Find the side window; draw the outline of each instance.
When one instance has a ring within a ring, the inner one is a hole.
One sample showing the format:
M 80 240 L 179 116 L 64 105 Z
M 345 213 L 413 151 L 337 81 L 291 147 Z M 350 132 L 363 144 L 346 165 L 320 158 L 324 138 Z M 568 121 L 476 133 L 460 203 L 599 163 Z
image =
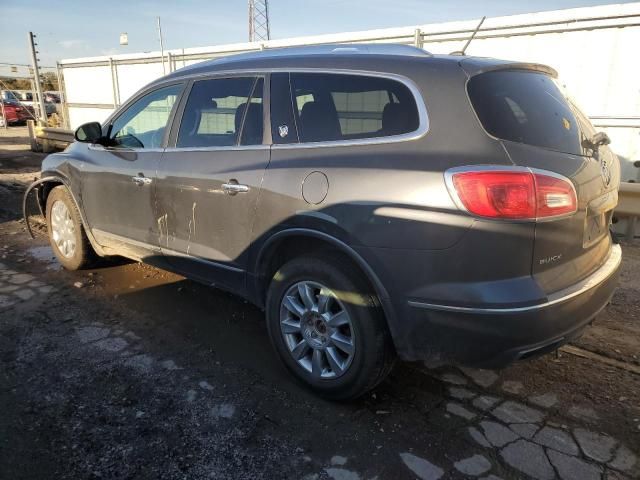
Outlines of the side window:
M 111 132 L 111 146 L 127 148 L 161 148 L 170 113 L 183 86 L 181 83 L 156 90 L 144 96 L 132 105 L 112 123 Z
M 291 73 L 291 89 L 294 101 L 298 131 L 301 142 L 311 142 L 345 140 L 391 136 L 412 132 L 418 128 L 419 118 L 416 102 L 410 90 L 404 84 L 390 79 L 357 75 L 302 73 Z
M 261 144 L 263 127 L 262 106 L 263 79 L 252 77 L 237 77 L 206 80 L 195 82 L 189 95 L 181 120 L 176 147 L 208 147 L 237 145 L 242 130 L 242 144 L 247 145 Z
M 260 145 L 263 141 L 263 101 L 264 79 L 259 77 L 256 82 L 249 102 L 241 107 L 246 110 L 244 114 L 244 120 L 242 124 L 241 137 L 240 145 Z

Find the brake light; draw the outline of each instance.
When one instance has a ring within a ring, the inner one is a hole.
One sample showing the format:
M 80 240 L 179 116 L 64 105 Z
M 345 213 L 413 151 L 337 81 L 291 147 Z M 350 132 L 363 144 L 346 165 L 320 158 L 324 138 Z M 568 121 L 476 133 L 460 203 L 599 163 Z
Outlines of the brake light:
M 504 219 L 533 220 L 554 217 L 574 213 L 578 207 L 575 190 L 569 180 L 557 176 L 529 170 L 487 170 L 456 171 L 450 174 L 450 189 L 461 205 L 472 214 L 488 218 Z

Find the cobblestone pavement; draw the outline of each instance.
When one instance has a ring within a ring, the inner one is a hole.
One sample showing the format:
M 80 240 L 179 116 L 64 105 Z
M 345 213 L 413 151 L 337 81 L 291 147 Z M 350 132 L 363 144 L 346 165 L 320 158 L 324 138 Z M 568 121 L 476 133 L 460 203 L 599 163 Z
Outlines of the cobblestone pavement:
M 578 480 L 639 478 L 637 435 L 629 441 L 604 431 L 600 413 L 588 404 L 563 404 L 561 385 L 535 393 L 522 382 L 492 371 L 450 368 L 429 369 L 414 365 L 401 366 L 373 396 L 353 405 L 327 404 L 296 388 L 286 393 L 281 387 L 290 387 L 287 375 L 278 375 L 278 385 L 273 385 L 258 372 L 235 365 L 234 361 L 203 363 L 201 344 L 171 345 L 172 327 L 166 332 L 168 318 L 150 320 L 126 303 L 110 311 L 106 303 L 87 301 L 102 296 L 99 270 L 80 279 L 36 258 L 12 267 L 0 264 L 0 334 L 20 340 L 9 359 L 3 354 L 3 367 L 14 374 L 24 375 L 31 386 L 13 386 L 15 392 L 26 390 L 28 415 L 45 418 L 30 428 L 41 435 L 52 421 L 64 450 L 84 449 L 76 443 L 95 434 L 93 423 L 103 415 L 100 440 L 92 439 L 92 450 L 78 458 L 73 452 L 56 478 L 77 478 L 89 468 L 111 479 L 131 471 L 114 468 L 112 454 L 136 447 L 142 426 L 157 421 L 168 421 L 152 438 L 166 445 L 166 449 L 182 451 L 181 442 L 200 456 L 201 462 L 186 459 L 188 478 L 207 478 L 206 471 L 215 473 L 214 478 L 288 478 L 323 479 L 410 478 L 429 479 L 473 477 L 489 479 L 521 478 Z M 233 433 L 255 430 L 257 419 L 267 419 L 269 433 L 251 447 L 237 441 Z M 111 274 L 125 268 L 137 272 L 139 281 L 156 271 L 146 266 L 109 267 Z M 231 297 L 217 293 L 218 302 L 249 310 L 249 317 L 261 314 Z M 325 429 L 343 429 L 352 442 L 334 441 Z M 252 455 L 263 474 L 236 465 Z M 102 430 L 132 428 L 115 446 L 118 436 Z M 171 290 L 195 288 L 196 297 L 202 287 L 183 281 Z M 174 423 L 182 424 L 187 440 L 175 438 Z M 6 443 L 0 450 L 0 469 L 8 456 Z M 143 456 L 129 462 L 130 467 L 150 461 Z M 41 275 L 21 271 L 26 266 L 41 271 Z M 179 470 L 169 470 L 165 478 L 177 478 Z M 201 431 L 196 427 L 208 423 L 213 432 Z M 307 409 L 317 415 L 317 423 L 307 418 Z M 205 462 L 207 448 L 217 453 Z M 289 415 L 302 417 L 298 422 L 284 419 Z M 41 370 L 34 378 L 31 369 L 37 365 Z M 220 461 L 222 451 L 229 457 L 228 463 Z M 125 399 L 112 398 L 112 389 Z M 99 398 L 83 389 L 95 389 Z M 269 447 L 267 438 L 279 446 Z M 127 316 L 140 316 L 132 323 Z M 122 422 L 130 427 L 113 427 Z M 12 478 L 40 478 L 17 475 Z M 277 411 L 280 404 L 287 412 Z

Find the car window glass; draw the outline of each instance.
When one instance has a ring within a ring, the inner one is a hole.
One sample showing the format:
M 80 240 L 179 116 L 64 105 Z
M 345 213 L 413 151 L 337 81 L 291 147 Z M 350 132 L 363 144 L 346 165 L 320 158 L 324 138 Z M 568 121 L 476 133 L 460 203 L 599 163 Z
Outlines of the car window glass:
M 181 121 L 176 146 L 180 147 L 202 147 L 231 146 L 236 145 L 241 127 L 246 114 L 251 120 L 251 126 L 246 138 L 246 142 L 261 143 L 262 137 L 262 87 L 256 90 L 260 94 L 250 101 L 250 97 L 256 80 L 255 77 L 233 77 L 198 81 L 194 83 L 188 98 Z
M 529 71 L 499 71 L 484 73 L 471 78 L 468 85 L 469 96 L 479 119 L 487 132 L 495 137 L 505 140 L 527 144 L 576 155 L 588 155 L 592 153 L 583 146 L 585 138 L 589 138 L 593 131 L 588 121 L 566 95 L 563 90 L 551 76 L 541 73 Z
M 392 136 L 411 132 L 417 130 L 419 123 L 419 116 L 414 97 L 407 86 L 400 82 L 385 78 L 356 75 L 304 73 L 291 73 L 291 87 L 295 102 L 297 123 L 301 142 L 310 142 L 344 140 Z
M 263 95 L 264 82 L 264 78 L 259 78 L 255 85 L 251 98 L 246 107 L 242 106 L 241 108 L 246 108 L 244 115 L 244 122 L 242 127 L 242 131 L 240 145 L 257 145 L 262 144 L 263 136 L 263 103 L 262 99 Z
M 182 88 L 182 84 L 176 84 L 156 90 L 144 96 L 132 105 L 112 123 L 111 132 L 111 146 L 126 148 L 161 148 L 166 127 L 171 111 Z

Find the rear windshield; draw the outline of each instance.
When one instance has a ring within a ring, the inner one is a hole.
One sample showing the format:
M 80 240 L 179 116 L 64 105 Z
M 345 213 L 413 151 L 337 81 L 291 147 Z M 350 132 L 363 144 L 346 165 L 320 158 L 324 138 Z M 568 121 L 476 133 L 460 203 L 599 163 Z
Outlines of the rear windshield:
M 482 124 L 487 132 L 497 138 L 577 155 L 589 155 L 591 151 L 583 147 L 583 140 L 591 136 L 592 128 L 588 121 L 575 107 L 553 78 L 545 74 L 529 71 L 496 71 L 478 75 L 469 80 L 468 91 L 471 102 Z

